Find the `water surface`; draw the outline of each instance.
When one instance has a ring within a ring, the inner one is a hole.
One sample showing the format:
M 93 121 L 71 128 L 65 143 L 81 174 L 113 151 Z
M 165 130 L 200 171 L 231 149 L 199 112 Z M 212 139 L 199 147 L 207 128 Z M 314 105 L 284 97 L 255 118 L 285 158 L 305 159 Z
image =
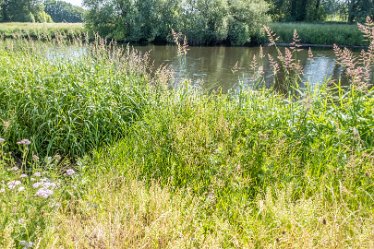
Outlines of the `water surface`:
M 138 46 L 137 49 L 143 52 L 149 52 L 151 60 L 154 61 L 155 66 L 166 65 L 170 65 L 175 72 L 175 80 L 179 82 L 186 79 L 191 79 L 193 83 L 200 84 L 206 89 L 219 87 L 225 91 L 236 86 L 240 82 L 247 84 L 253 84 L 254 79 L 252 67 L 254 54 L 256 56 L 258 67 L 260 63 L 259 57 L 260 51 L 260 47 L 190 47 L 187 56 L 181 59 L 177 54 L 177 50 L 175 46 L 163 46 L 150 45 L 146 46 Z M 312 84 L 318 84 L 329 78 L 339 79 L 342 74 L 342 70 L 336 63 L 334 54 L 332 49 L 313 49 L 313 59 L 308 58 L 308 54 L 307 50 L 298 53 L 297 59 L 300 60 L 304 70 L 303 81 Z M 272 80 L 272 68 L 266 59 L 261 65 L 268 83 Z M 276 52 L 274 47 L 268 47 L 263 49 L 264 54 L 268 53 L 276 58 Z
M 163 46 L 150 45 L 146 46 L 136 46 L 135 48 L 143 53 L 148 53 L 151 60 L 156 68 L 162 66 L 169 65 L 174 73 L 174 80 L 176 85 L 181 82 L 187 80 L 191 80 L 193 84 L 199 85 L 204 89 L 221 89 L 224 91 L 234 88 L 240 84 L 251 85 L 257 83 L 258 79 L 255 75 L 260 70 L 253 70 L 254 56 L 256 56 L 257 66 L 256 68 L 260 67 L 264 73 L 265 80 L 269 85 L 273 80 L 273 70 L 267 59 L 260 60 L 261 47 L 190 47 L 186 56 L 179 57 L 176 46 Z M 297 60 L 299 60 L 303 68 L 303 73 L 302 78 L 303 82 L 314 85 L 323 83 L 326 79 L 344 80 L 342 68 L 336 63 L 335 56 L 332 49 L 313 49 L 313 58 L 309 58 L 307 49 L 297 53 Z M 62 58 L 71 59 L 78 58 L 87 53 L 87 49 L 80 47 L 51 48 L 47 53 L 48 58 Z M 264 55 L 269 54 L 276 58 L 277 55 L 274 47 L 267 47 L 262 49 Z

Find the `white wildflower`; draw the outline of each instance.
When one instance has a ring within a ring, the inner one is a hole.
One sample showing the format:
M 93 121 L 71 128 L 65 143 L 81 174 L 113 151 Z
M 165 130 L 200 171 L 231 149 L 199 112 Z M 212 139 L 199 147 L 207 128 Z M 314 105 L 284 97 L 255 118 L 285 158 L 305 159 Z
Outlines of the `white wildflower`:
M 23 240 L 18 243 L 22 246 L 24 246 L 23 249 L 25 249 L 32 248 L 34 244 L 33 242 L 23 241 Z
M 75 171 L 72 169 L 68 169 L 67 171 L 66 169 L 66 174 L 67 176 L 71 176 L 75 174 Z
M 41 197 L 46 199 L 53 194 L 53 191 L 49 189 L 43 188 L 39 189 L 36 193 L 36 196 Z
M 43 188 L 52 188 L 52 189 L 56 188 L 56 184 L 52 182 L 44 182 L 43 184 Z
M 21 182 L 17 180 L 13 181 L 12 181 L 8 183 L 8 187 L 9 189 L 13 189 L 17 187 L 17 186 L 21 184 Z
M 42 174 L 40 172 L 36 172 L 32 175 L 36 177 L 41 177 Z
M 27 139 L 23 139 L 17 142 L 18 145 L 26 145 L 26 146 L 31 144 L 31 141 Z
M 37 182 L 33 184 L 32 187 L 34 188 L 38 188 L 42 186 L 44 184 L 41 182 Z

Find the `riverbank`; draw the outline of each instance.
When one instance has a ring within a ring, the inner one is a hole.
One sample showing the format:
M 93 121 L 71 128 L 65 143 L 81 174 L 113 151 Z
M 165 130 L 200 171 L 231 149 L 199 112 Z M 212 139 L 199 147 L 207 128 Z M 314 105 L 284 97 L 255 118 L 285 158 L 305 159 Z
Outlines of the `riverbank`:
M 47 43 L 9 45 L 10 40 L 0 44 L 0 164 L 0 247 L 67 248 L 244 248 L 290 247 L 301 248 L 372 248 L 374 218 L 372 196 L 374 191 L 373 120 L 374 90 L 359 84 L 343 88 L 330 82 L 288 97 L 274 89 L 253 89 L 242 87 L 229 94 L 214 93 L 205 94 L 186 82 L 176 89 L 168 87 L 171 75 L 167 67 L 161 68 L 151 75 L 150 61 L 133 50 L 115 47 L 98 40 L 88 47 L 89 53 L 74 60 L 49 60 L 41 52 L 49 48 Z M 289 79 L 284 77 L 278 83 L 291 87 L 293 70 Z
M 343 24 L 327 24 L 293 23 L 270 23 L 270 28 L 276 33 L 279 38 L 278 43 L 285 45 L 290 44 L 292 41 L 294 30 L 297 30 L 299 37 L 301 45 L 302 44 L 306 47 L 330 47 L 334 44 L 337 44 L 341 46 L 352 47 L 367 47 L 369 43 L 365 39 L 362 34 L 357 27 L 357 25 Z
M 83 24 L 79 23 L 0 23 L 0 37 L 10 39 L 25 39 L 48 40 L 57 38 L 64 39 L 73 39 L 77 37 L 83 37 L 86 32 L 84 28 Z
M 272 23 L 268 26 L 279 36 L 278 44 L 282 46 L 286 46 L 292 42 L 293 32 L 297 29 L 301 43 L 305 47 L 330 48 L 333 44 L 337 44 L 353 48 L 360 48 L 367 47 L 368 43 L 361 34 L 356 25 L 342 24 L 321 24 L 299 23 Z M 52 39 L 56 37 L 73 39 L 75 37 L 82 37 L 86 35 L 87 31 L 85 29 L 83 24 L 69 23 L 0 23 L 0 37 L 17 39 L 20 38 L 28 38 L 44 40 Z M 269 42 L 264 33 L 258 33 L 246 46 L 252 46 L 265 45 Z M 168 44 L 164 40 L 163 42 L 159 42 L 156 44 Z M 216 45 L 228 45 L 224 42 Z

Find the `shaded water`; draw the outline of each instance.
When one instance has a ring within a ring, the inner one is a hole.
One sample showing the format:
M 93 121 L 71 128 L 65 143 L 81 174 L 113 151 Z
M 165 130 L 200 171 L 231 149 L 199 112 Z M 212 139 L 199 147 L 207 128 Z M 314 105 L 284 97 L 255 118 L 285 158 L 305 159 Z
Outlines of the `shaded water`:
M 206 89 L 221 87 L 225 91 L 232 88 L 240 82 L 247 84 L 253 84 L 254 77 L 251 68 L 254 54 L 259 59 L 260 47 L 190 47 L 187 56 L 182 59 L 177 56 L 177 50 L 175 46 L 160 46 L 150 45 L 148 46 L 138 46 L 137 49 L 143 52 L 148 52 L 156 67 L 162 65 L 169 64 L 175 72 L 175 78 L 178 83 L 185 79 L 190 79 L 195 83 L 200 84 Z M 336 64 L 334 54 L 332 49 L 313 49 L 314 58 L 309 60 L 307 50 L 302 51 L 298 54 L 298 58 L 303 66 L 304 70 L 303 81 L 312 84 L 318 84 L 329 78 L 339 79 L 342 74 L 341 68 Z M 265 73 L 265 77 L 269 83 L 272 78 L 272 69 L 266 59 L 262 66 Z M 263 49 L 264 54 L 268 53 L 276 58 L 276 52 L 274 47 L 268 47 Z

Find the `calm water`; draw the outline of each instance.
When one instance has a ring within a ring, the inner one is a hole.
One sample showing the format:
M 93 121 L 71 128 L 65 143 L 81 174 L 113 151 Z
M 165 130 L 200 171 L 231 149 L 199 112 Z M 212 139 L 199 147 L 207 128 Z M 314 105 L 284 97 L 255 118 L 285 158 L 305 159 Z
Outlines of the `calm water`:
M 206 89 L 215 89 L 220 88 L 224 91 L 231 89 L 240 83 L 245 84 L 253 84 L 254 79 L 251 67 L 254 54 L 258 58 L 260 51 L 260 47 L 190 47 L 187 56 L 183 58 L 177 56 L 177 50 L 175 46 L 162 46 L 151 45 L 147 46 L 137 46 L 135 48 L 144 53 L 148 53 L 156 68 L 162 65 L 170 65 L 175 73 L 174 78 L 176 84 L 185 80 L 190 80 Z M 307 50 L 303 51 L 298 54 L 298 58 L 303 66 L 304 70 L 303 81 L 312 84 L 319 84 L 328 78 L 339 79 L 342 75 L 342 69 L 336 64 L 334 54 L 332 49 L 313 49 L 314 58 L 309 60 Z M 74 47 L 68 48 L 47 51 L 48 56 L 52 58 L 61 57 L 71 58 L 83 56 L 86 52 L 85 49 Z M 265 59 L 262 65 L 265 73 L 265 78 L 267 82 L 272 82 L 272 70 L 268 62 Z M 271 47 L 263 48 L 264 55 L 268 53 L 276 58 L 276 53 L 275 49 Z
M 147 46 L 138 46 L 137 49 L 143 52 L 149 52 L 151 58 L 154 62 L 155 66 L 158 66 L 167 64 L 171 66 L 175 72 L 175 78 L 177 83 L 185 79 L 191 79 L 195 84 L 200 84 L 206 89 L 221 87 L 224 91 L 234 87 L 240 82 L 247 84 L 253 84 L 253 74 L 251 68 L 254 54 L 259 59 L 260 47 L 190 47 L 187 55 L 185 59 L 180 59 L 177 55 L 176 47 L 172 46 L 160 46 L 151 45 Z M 303 81 L 313 84 L 318 84 L 329 78 L 339 79 L 342 74 L 341 68 L 336 64 L 334 54 L 332 49 L 313 49 L 314 58 L 309 60 L 307 50 L 303 51 L 298 54 L 298 58 L 302 63 L 304 70 Z M 272 70 L 269 64 L 265 60 L 263 67 L 267 81 L 271 81 L 272 75 Z M 269 53 L 275 57 L 276 55 L 275 49 L 271 47 L 263 48 L 264 54 Z

